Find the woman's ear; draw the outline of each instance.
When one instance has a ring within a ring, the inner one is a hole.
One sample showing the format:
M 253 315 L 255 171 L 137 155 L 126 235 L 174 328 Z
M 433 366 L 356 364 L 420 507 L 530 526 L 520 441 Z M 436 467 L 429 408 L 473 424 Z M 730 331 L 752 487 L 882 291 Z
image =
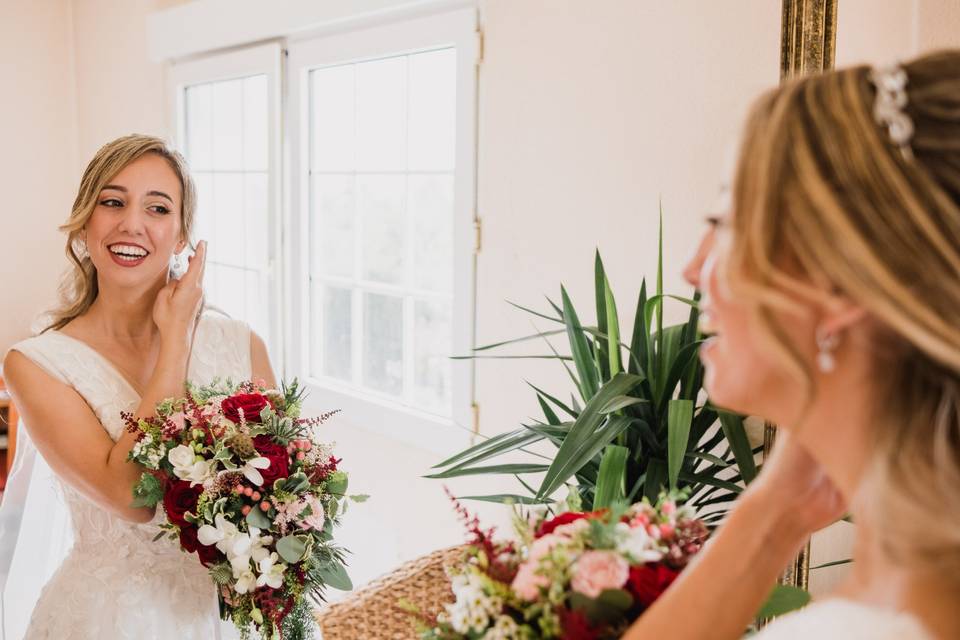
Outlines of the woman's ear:
M 866 319 L 869 314 L 865 308 L 842 295 L 833 295 L 825 306 L 823 316 L 819 328 L 827 334 L 837 335 Z

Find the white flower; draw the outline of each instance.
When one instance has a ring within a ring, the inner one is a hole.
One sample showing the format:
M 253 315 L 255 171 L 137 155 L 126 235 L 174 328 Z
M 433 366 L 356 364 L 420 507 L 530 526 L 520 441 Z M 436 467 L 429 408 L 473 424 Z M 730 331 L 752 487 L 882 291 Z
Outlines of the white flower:
M 628 556 L 636 563 L 656 562 L 662 560 L 663 554 L 660 550 L 658 541 L 651 536 L 643 527 L 632 528 L 625 523 L 617 523 L 616 528 L 618 540 L 616 548 L 618 552 Z
M 192 448 L 185 445 L 179 445 L 169 451 L 167 458 L 174 467 L 174 472 L 177 477 L 184 480 L 189 480 L 192 486 L 203 483 L 212 477 L 215 461 L 207 461 L 197 457 Z
M 232 549 L 234 540 L 240 534 L 236 526 L 230 522 L 221 514 L 215 515 L 215 526 L 206 524 L 200 527 L 198 531 L 198 541 L 206 546 L 215 544 L 220 551 L 226 554 L 228 549 Z
M 245 569 L 239 570 L 234 566 L 234 577 L 236 581 L 234 588 L 238 594 L 244 594 L 253 590 L 256 586 L 256 579 L 252 571 L 248 567 Z
M 241 470 L 243 474 L 249 481 L 258 486 L 262 486 L 264 481 L 259 469 L 265 469 L 269 467 L 270 463 L 269 459 L 262 457 L 256 457 L 247 461 Z
M 287 567 L 285 564 L 277 562 L 280 556 L 275 552 L 270 552 L 266 549 L 261 547 L 255 551 L 252 557 L 261 575 L 257 579 L 256 583 L 258 587 L 268 585 L 273 588 L 280 588 L 283 584 L 283 574 Z
M 196 457 L 194 450 L 190 447 L 185 445 L 178 445 L 169 451 L 168 456 L 169 462 L 174 466 L 175 470 L 188 469 L 194 464 Z

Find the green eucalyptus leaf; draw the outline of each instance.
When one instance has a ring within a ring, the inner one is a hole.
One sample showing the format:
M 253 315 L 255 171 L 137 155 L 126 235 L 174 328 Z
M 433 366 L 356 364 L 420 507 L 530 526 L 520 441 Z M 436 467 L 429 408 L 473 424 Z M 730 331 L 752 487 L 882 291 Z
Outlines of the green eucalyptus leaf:
M 345 568 L 342 563 L 336 561 L 332 561 L 317 569 L 321 579 L 328 587 L 344 591 L 352 590 L 353 586 Z
M 267 530 L 271 527 L 272 522 L 263 511 L 258 508 L 252 508 L 246 517 L 246 520 L 249 526 L 252 526 L 262 530 Z
M 307 546 L 305 540 L 300 536 L 288 535 L 279 539 L 276 544 L 277 553 L 281 556 L 286 563 L 293 564 L 298 562 L 303 559 Z

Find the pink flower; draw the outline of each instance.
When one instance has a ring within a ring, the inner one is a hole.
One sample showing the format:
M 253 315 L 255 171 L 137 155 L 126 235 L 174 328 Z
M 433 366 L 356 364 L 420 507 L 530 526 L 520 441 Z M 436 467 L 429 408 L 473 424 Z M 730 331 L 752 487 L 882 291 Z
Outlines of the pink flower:
M 629 576 L 629 565 L 623 557 L 613 551 L 586 551 L 576 562 L 573 566 L 573 576 L 571 584 L 573 589 L 592 598 L 597 598 L 605 589 L 618 589 L 625 584 Z
M 529 562 L 536 564 L 539 560 L 547 555 L 560 543 L 566 540 L 564 537 L 554 534 L 548 534 L 533 542 L 530 548 L 529 557 Z
M 549 580 L 546 576 L 536 573 L 538 566 L 538 562 L 534 561 L 528 561 L 520 565 L 518 572 L 511 585 L 511 587 L 523 601 L 533 601 L 537 599 L 540 593 L 540 588 L 549 586 Z
M 302 499 L 305 503 L 305 505 L 310 507 L 312 513 L 304 518 L 298 523 L 301 529 L 309 529 L 322 530 L 325 522 L 325 514 L 323 506 L 319 499 L 314 494 L 306 494 Z

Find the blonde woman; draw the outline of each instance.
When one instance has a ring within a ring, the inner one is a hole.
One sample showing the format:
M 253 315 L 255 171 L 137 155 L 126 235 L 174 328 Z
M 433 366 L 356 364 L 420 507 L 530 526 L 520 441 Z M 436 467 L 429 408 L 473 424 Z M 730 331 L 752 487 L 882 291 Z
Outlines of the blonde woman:
M 216 377 L 257 378 L 275 382 L 263 343 L 245 324 L 201 308 L 206 242 L 200 242 L 185 274 L 177 280 L 170 276 L 172 258 L 182 256 L 191 244 L 196 199 L 193 183 L 182 157 L 157 138 L 132 134 L 102 147 L 86 168 L 65 232 L 72 269 L 62 304 L 46 332 L 14 345 L 4 360 L 4 374 L 32 442 L 58 478 L 71 516 L 74 545 L 44 588 L 32 613 L 25 638 L 106 638 L 208 640 L 220 634 L 216 598 L 210 578 L 195 556 L 184 553 L 171 541 L 153 542 L 164 512 L 132 507 L 132 489 L 143 468 L 125 461 L 135 439 L 122 428 L 121 411 L 151 416 L 157 400 L 183 394 L 185 380 L 206 384 Z
M 714 334 L 702 349 L 707 388 L 717 404 L 771 419 L 782 427 L 774 457 L 695 564 L 629 632 L 626 638 L 738 639 L 782 568 L 807 537 L 849 509 L 856 524 L 856 548 L 850 577 L 832 596 L 765 628 L 756 639 L 943 640 L 960 638 L 960 51 L 931 55 L 900 66 L 878 69 L 857 67 L 793 82 L 760 98 L 747 122 L 729 210 L 714 221 L 685 276 L 704 292 L 704 331 Z

